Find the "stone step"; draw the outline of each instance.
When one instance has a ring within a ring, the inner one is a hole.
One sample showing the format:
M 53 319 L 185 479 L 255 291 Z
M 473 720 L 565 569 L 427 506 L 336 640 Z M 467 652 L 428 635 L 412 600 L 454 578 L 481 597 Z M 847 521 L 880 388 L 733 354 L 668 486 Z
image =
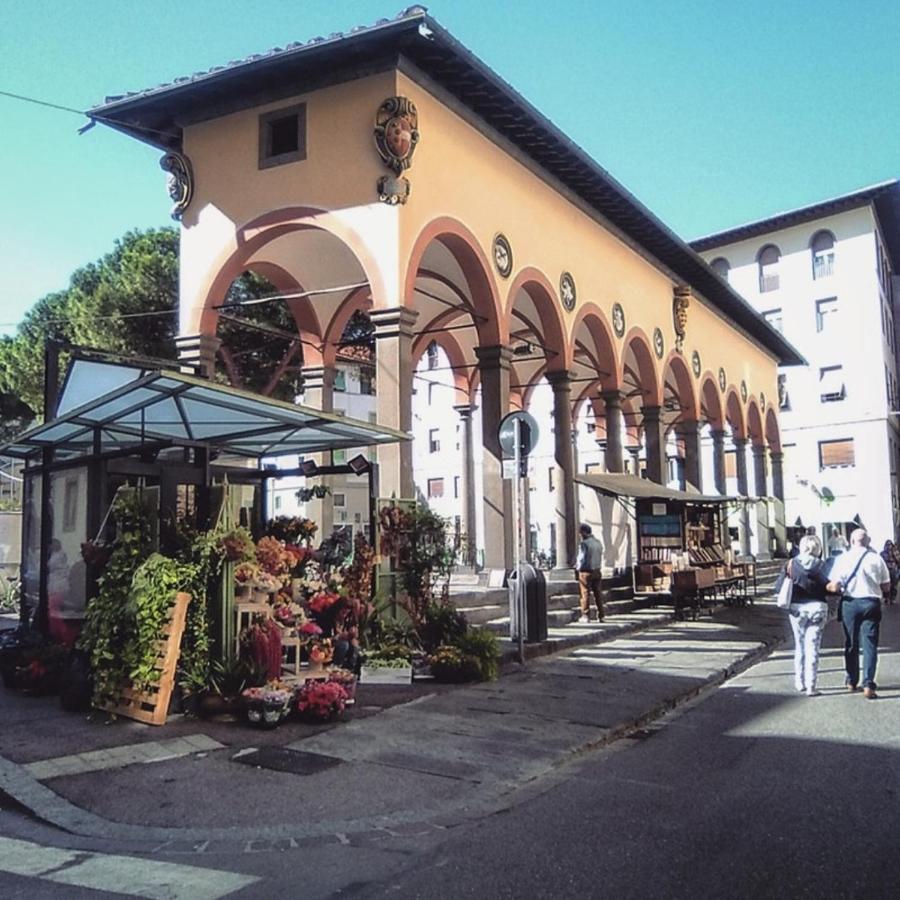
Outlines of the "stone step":
M 574 607 L 549 609 L 547 610 L 548 629 L 557 628 L 576 622 L 580 615 L 580 608 L 575 597 L 575 603 Z M 604 611 L 608 620 L 619 616 L 627 616 L 631 613 L 638 611 L 632 601 L 613 601 L 604 604 Z M 499 635 L 509 635 L 509 625 L 508 606 L 500 616 L 483 622 L 477 623 Z M 592 608 L 592 616 L 596 609 Z

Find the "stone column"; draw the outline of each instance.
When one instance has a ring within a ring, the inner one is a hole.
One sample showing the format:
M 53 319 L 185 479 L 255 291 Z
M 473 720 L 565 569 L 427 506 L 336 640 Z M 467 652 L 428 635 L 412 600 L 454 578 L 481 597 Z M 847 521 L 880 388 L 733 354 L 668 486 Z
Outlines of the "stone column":
M 302 369 L 302 405 L 325 412 L 333 412 L 334 388 L 336 370 L 332 367 L 320 366 L 314 366 Z M 328 538 L 332 534 L 334 525 L 334 515 L 333 498 L 329 495 L 322 499 L 313 498 L 306 503 L 307 516 L 318 524 L 317 539 L 321 541 Z M 328 453 L 312 454 L 317 465 L 329 465 L 331 461 Z M 313 480 L 334 489 L 333 476 L 324 476 L 320 478 L 313 476 Z
M 175 338 L 178 360 L 184 364 L 184 371 L 210 379 L 214 376 L 216 355 L 222 341 L 214 334 L 195 334 L 181 335 Z
M 628 446 L 627 451 L 631 457 L 634 474 L 635 477 L 641 477 L 641 466 L 640 461 L 641 447 L 638 445 Z
M 373 310 L 369 315 L 375 330 L 376 348 L 376 395 L 378 424 L 410 433 L 412 426 L 412 389 L 413 379 L 412 348 L 417 311 L 404 307 Z M 379 490 L 381 496 L 411 499 L 415 497 L 412 458 L 412 440 L 378 446 Z
M 498 427 L 501 419 L 509 411 L 511 351 L 507 346 L 475 347 L 475 354 L 479 364 L 482 401 L 483 483 L 485 567 L 490 568 L 511 568 L 514 561 L 515 524 L 513 520 L 512 483 L 502 479 L 502 453 L 498 438 Z
M 556 494 L 556 569 L 572 568 L 576 549 L 577 511 L 575 499 L 574 466 L 574 453 L 572 435 L 571 396 L 571 374 L 567 371 L 546 373 L 546 378 L 553 392 L 554 453 L 560 476 Z
M 476 544 L 476 522 L 475 469 L 472 414 L 475 408 L 473 404 L 461 404 L 454 407 L 459 417 L 461 434 L 460 446 L 462 455 L 462 461 L 460 482 L 461 504 L 461 516 L 462 530 L 466 536 L 469 548 L 474 548 Z M 467 557 L 466 563 L 471 563 Z
M 746 453 L 746 448 L 748 442 L 746 438 L 734 438 L 733 442 L 735 449 L 736 472 L 738 493 L 742 496 L 749 496 L 748 475 Z
M 760 444 L 753 444 L 752 448 L 755 492 L 756 496 L 761 497 L 768 497 L 765 460 L 766 449 L 764 445 Z
M 784 498 L 783 467 L 783 462 L 784 454 L 780 451 L 770 451 L 770 460 L 772 483 L 772 492 L 775 497 L 783 502 Z
M 702 481 L 702 465 L 700 423 L 696 421 L 685 421 L 678 426 L 678 434 L 684 446 L 684 479 L 702 492 L 703 488 Z
M 601 395 L 605 403 L 606 434 L 605 467 L 607 472 L 620 473 L 625 472 L 622 441 L 622 427 L 623 421 L 621 404 L 624 394 L 618 390 L 603 391 Z
M 714 481 L 716 491 L 721 495 L 726 495 L 725 439 L 726 433 L 722 428 L 718 430 L 712 430 L 711 435 L 713 443 L 713 459 Z
M 665 484 L 666 480 L 665 438 L 661 418 L 661 406 L 644 406 L 642 409 L 645 447 L 647 463 L 647 475 L 649 479 L 659 484 Z

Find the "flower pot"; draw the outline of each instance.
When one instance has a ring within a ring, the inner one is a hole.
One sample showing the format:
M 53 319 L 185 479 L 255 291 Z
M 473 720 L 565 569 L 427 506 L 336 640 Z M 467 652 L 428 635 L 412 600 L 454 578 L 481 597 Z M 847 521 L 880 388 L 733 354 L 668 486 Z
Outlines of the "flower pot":
M 254 603 L 264 604 L 269 602 L 271 596 L 269 592 L 257 589 L 253 589 L 251 598 Z

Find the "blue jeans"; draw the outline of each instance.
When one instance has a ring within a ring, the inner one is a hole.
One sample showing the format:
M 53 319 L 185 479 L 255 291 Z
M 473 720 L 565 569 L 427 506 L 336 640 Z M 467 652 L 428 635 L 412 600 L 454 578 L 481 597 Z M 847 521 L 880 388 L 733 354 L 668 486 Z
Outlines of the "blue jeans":
M 862 686 L 876 688 L 875 676 L 877 663 L 877 651 L 882 614 L 880 598 L 845 598 L 842 603 L 841 617 L 845 638 L 844 654 L 847 685 L 858 686 L 860 678 L 859 655 L 862 648 L 863 661 Z

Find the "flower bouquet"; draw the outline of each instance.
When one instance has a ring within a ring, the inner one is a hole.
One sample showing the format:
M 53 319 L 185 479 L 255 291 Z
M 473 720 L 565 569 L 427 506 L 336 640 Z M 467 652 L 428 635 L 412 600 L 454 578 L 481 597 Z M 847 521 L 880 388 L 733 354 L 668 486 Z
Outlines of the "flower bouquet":
M 100 541 L 86 541 L 81 544 L 81 554 L 84 561 L 87 565 L 101 571 L 108 562 L 113 550 L 113 545 Z
M 296 706 L 298 711 L 304 718 L 315 721 L 329 721 L 342 713 L 346 707 L 347 699 L 347 692 L 342 685 L 334 681 L 308 680 L 298 692 Z
M 267 533 L 280 541 L 295 544 L 301 541 L 308 543 L 312 540 L 318 528 L 317 524 L 311 520 L 303 517 L 279 516 L 268 522 Z
M 442 645 L 435 650 L 429 658 L 431 672 L 436 681 L 455 683 L 470 681 L 478 679 L 479 675 L 478 661 L 471 656 L 464 653 L 460 648 L 450 645 Z
M 346 705 L 351 705 L 355 703 L 355 696 L 357 681 L 356 677 L 352 672 L 344 668 L 332 667 L 327 669 L 327 681 L 339 684 L 343 687 L 347 695 Z
M 274 682 L 262 687 L 251 687 L 242 692 L 248 720 L 253 725 L 264 728 L 274 728 L 290 713 L 292 700 L 294 695 L 291 689 L 279 682 Z
M 322 673 L 325 666 L 332 661 L 334 652 L 332 643 L 330 639 L 325 638 L 313 642 L 309 648 L 309 654 L 310 674 L 318 673 Z
M 236 596 L 248 597 L 255 581 L 261 573 L 259 566 L 252 562 L 244 561 L 235 566 L 234 573 L 236 592 Z
M 251 534 L 246 528 L 239 527 L 231 530 L 221 537 L 219 541 L 219 546 L 227 561 L 234 562 L 239 562 L 253 559 L 255 546 Z
M 289 572 L 289 562 L 291 558 L 285 549 L 285 544 L 271 536 L 261 538 L 256 547 L 256 561 L 264 571 L 274 576 L 281 578 Z
M 268 602 L 270 595 L 276 592 L 282 587 L 282 583 L 280 579 L 268 572 L 262 571 L 256 577 L 253 583 L 254 599 L 258 602 Z

